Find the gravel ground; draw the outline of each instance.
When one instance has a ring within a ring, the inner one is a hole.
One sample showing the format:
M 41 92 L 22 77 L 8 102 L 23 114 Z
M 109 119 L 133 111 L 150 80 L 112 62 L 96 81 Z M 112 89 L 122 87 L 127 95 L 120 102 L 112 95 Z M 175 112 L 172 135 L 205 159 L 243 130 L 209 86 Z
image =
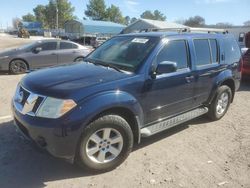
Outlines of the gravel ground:
M 179 187 L 204 188 L 219 187 L 236 188 L 241 187 L 250 188 L 250 117 L 249 113 L 250 105 L 250 81 L 243 82 L 240 89 L 236 94 L 235 99 L 228 112 L 221 120 L 215 122 L 211 122 L 204 117 L 198 118 L 189 122 L 171 129 L 155 136 L 142 140 L 141 144 L 135 146 L 134 150 L 125 162 L 116 169 L 110 172 L 101 174 L 94 174 L 90 172 L 83 171 L 77 167 L 52 157 L 45 152 L 41 151 L 22 140 L 15 131 L 12 119 L 10 118 L 1 119 L 1 117 L 10 115 L 10 101 L 17 84 L 23 75 L 15 76 L 2 74 L 0 77 L 0 188 L 56 187 L 101 187 L 105 188 L 114 187 Z M 0 36 L 0 45 L 3 46 L 2 40 Z

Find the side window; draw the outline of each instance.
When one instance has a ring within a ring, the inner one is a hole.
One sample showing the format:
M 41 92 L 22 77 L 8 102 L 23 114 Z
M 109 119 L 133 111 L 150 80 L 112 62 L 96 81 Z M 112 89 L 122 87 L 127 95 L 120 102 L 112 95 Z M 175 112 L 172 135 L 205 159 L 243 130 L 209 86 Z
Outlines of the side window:
M 210 64 L 211 60 L 210 59 L 210 48 L 209 43 L 207 39 L 196 39 L 195 38 L 194 43 L 196 54 L 197 62 L 197 66 L 200 66 Z
M 74 43 L 64 42 L 60 42 L 60 49 L 76 49 L 77 47 L 77 45 L 73 44 Z
M 214 39 L 209 39 L 210 47 L 211 47 L 211 51 L 212 63 L 218 63 L 219 62 L 218 59 L 219 59 L 218 52 L 218 48 L 217 41 Z
M 38 46 L 36 46 L 42 48 L 42 51 L 56 50 L 57 46 L 57 42 L 47 42 L 42 44 Z
M 187 68 L 188 66 L 188 59 L 187 50 L 186 41 L 182 40 L 177 40 L 175 41 L 170 41 L 160 52 L 157 57 L 157 63 L 159 63 L 163 61 L 172 61 L 177 63 L 177 65 L 178 69 Z
M 241 54 L 238 44 L 234 38 L 225 38 L 224 40 L 224 44 L 225 58 L 225 62 L 227 63 L 231 63 L 238 62 L 241 56 Z

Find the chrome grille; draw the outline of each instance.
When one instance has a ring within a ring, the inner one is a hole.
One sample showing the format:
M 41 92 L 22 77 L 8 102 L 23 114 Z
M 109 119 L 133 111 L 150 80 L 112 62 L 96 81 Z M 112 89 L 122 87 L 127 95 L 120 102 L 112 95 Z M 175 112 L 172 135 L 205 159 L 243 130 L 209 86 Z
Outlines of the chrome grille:
M 28 90 L 21 86 L 18 86 L 16 90 L 16 92 L 13 101 L 15 108 L 21 113 L 25 115 L 27 114 L 28 115 L 35 116 L 36 113 L 40 105 L 41 105 L 45 98 L 45 96 L 42 96 L 34 93 Z

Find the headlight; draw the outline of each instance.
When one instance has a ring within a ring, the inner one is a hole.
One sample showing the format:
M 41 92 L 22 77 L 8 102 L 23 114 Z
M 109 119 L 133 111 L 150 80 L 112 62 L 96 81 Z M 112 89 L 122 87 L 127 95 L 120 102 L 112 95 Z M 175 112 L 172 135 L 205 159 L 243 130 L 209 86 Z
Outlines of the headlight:
M 72 109 L 76 106 L 76 103 L 72 100 L 71 99 L 65 100 L 48 97 L 47 97 L 38 110 L 38 111 L 36 114 L 36 116 L 40 117 L 51 118 L 56 118 L 60 117 L 64 114 L 71 110 Z

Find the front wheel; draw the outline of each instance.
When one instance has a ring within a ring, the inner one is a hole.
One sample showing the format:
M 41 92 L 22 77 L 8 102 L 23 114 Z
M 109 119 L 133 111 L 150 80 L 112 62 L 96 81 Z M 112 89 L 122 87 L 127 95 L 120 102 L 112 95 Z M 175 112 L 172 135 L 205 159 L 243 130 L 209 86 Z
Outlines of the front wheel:
M 208 116 L 213 120 L 218 120 L 222 118 L 224 116 L 228 109 L 230 105 L 232 98 L 232 92 L 230 88 L 228 86 L 224 85 L 218 88 L 217 93 L 214 99 L 209 108 Z
M 133 134 L 131 129 L 129 125 L 126 120 L 121 117 L 117 115 L 106 115 L 99 118 L 87 126 L 82 135 L 79 144 L 76 157 L 76 163 L 82 167 L 90 169 L 96 171 L 108 171 L 113 169 L 120 165 L 127 157 L 131 151 L 133 146 Z
M 26 63 L 22 60 L 14 60 L 12 61 L 11 62 L 9 68 L 9 72 L 12 74 L 20 74 L 25 73 L 28 69 L 28 67 Z

